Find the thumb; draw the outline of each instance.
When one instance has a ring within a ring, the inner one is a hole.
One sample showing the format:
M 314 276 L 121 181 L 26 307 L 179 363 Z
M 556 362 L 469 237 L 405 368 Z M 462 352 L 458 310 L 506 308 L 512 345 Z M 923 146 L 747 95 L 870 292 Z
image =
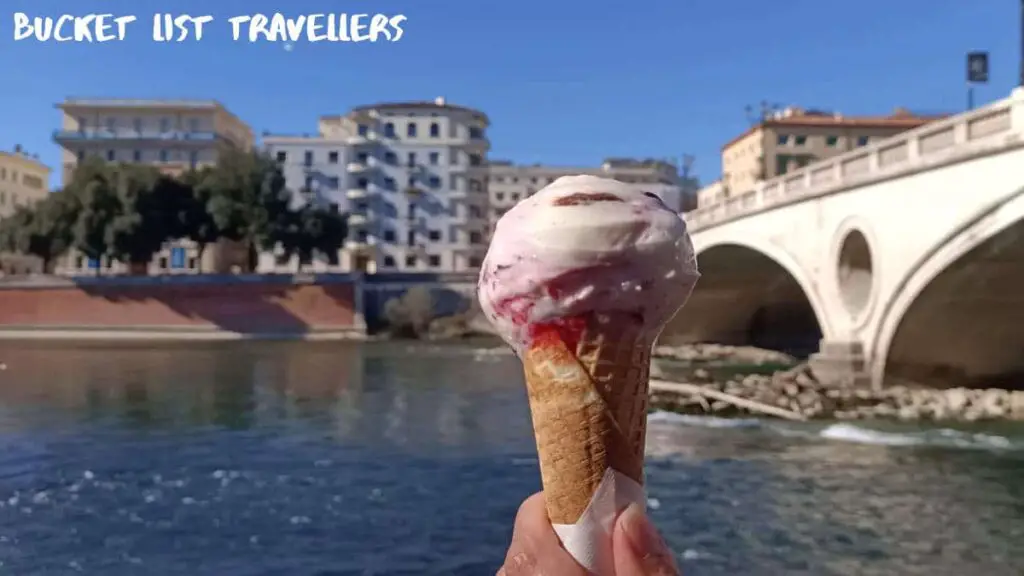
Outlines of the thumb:
M 632 504 L 618 517 L 613 534 L 613 552 L 616 576 L 676 576 L 680 574 L 671 552 L 640 506 Z

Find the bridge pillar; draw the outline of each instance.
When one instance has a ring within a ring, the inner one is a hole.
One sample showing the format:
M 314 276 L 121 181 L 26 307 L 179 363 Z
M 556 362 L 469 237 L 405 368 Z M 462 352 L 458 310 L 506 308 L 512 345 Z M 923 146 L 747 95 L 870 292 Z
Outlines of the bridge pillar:
M 811 355 L 809 359 L 809 365 L 816 380 L 828 387 L 868 387 L 871 381 L 862 343 L 857 341 L 820 340 L 819 345 L 819 352 Z

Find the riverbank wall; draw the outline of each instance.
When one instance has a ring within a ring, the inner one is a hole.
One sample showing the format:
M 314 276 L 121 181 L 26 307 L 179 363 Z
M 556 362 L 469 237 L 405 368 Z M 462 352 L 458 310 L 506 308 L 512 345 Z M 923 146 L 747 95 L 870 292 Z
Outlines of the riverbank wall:
M 282 339 L 330 339 L 361 338 L 387 328 L 387 302 L 401 298 L 415 287 L 429 292 L 432 318 L 456 315 L 470 308 L 475 292 L 476 274 L 289 274 L 63 277 L 37 276 L 10 278 L 0 282 L 0 339 L 228 339 L 251 338 Z
M 251 338 L 284 339 L 339 339 L 365 336 L 366 327 L 362 312 L 360 282 L 357 276 L 341 274 L 305 275 L 229 275 L 66 278 L 38 277 L 6 281 L 0 284 L 0 339 L 206 339 L 210 340 Z

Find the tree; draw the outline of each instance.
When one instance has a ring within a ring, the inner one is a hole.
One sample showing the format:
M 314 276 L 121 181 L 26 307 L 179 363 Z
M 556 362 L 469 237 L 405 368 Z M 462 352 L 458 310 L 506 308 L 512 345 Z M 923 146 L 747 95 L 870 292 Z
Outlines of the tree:
M 197 185 L 201 196 L 207 198 L 206 207 L 221 237 L 246 244 L 252 250 L 256 248 L 270 250 L 285 237 L 294 223 L 289 208 L 290 194 L 285 187 L 285 179 L 277 163 L 266 154 L 227 147 L 220 151 L 217 165 L 204 174 Z
M 77 206 L 74 198 L 68 193 L 58 190 L 50 194 L 32 207 L 20 206 L 7 218 L 0 220 L 0 251 L 36 256 L 41 260 L 44 272 L 51 272 L 54 260 L 67 252 L 74 240 L 72 230 L 77 214 Z
M 171 228 L 175 222 L 175 200 L 171 197 L 177 188 L 171 178 L 161 175 L 158 170 L 149 166 L 122 164 L 113 169 L 112 175 L 115 180 L 118 208 L 116 216 L 111 219 L 106 236 L 110 255 L 119 260 L 128 263 L 132 273 L 144 271 L 154 254 L 159 251 L 167 240 L 173 237 Z
M 176 238 L 187 238 L 196 243 L 199 266 L 202 272 L 203 257 L 206 247 L 210 244 L 215 243 L 221 237 L 221 233 L 211 214 L 209 204 L 211 199 L 210 188 L 201 184 L 208 175 L 210 168 L 205 167 L 198 171 L 194 170 L 184 174 L 178 182 L 181 188 L 177 197 L 179 202 L 175 218 L 169 226 L 174 232 Z
M 332 264 L 336 263 L 338 250 L 342 247 L 347 236 L 347 217 L 334 211 L 307 204 L 299 209 L 291 212 L 288 226 L 276 228 L 278 235 L 277 239 L 287 256 L 298 255 L 300 266 L 311 261 L 317 252 L 327 255 Z
M 111 245 L 110 226 L 120 212 L 120 201 L 117 194 L 115 170 L 98 159 L 90 159 L 77 167 L 68 190 L 76 199 L 79 209 L 73 228 L 73 246 L 87 257 L 97 261 L 110 252 Z M 97 276 L 100 270 L 97 266 Z

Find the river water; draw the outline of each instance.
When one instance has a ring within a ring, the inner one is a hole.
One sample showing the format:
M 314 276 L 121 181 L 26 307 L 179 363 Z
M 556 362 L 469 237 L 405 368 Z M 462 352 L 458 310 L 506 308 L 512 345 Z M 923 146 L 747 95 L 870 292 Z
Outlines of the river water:
M 493 575 L 503 556 L 518 503 L 540 485 L 520 368 L 514 358 L 453 346 L 246 343 L 163 346 L 0 345 L 0 573 L 21 576 L 74 574 L 227 576 L 288 575 Z M 651 514 L 677 553 L 687 575 L 1024 575 L 1024 429 L 1007 425 L 966 430 L 838 424 L 788 425 L 751 420 L 728 421 L 659 414 L 651 415 L 648 478 Z

